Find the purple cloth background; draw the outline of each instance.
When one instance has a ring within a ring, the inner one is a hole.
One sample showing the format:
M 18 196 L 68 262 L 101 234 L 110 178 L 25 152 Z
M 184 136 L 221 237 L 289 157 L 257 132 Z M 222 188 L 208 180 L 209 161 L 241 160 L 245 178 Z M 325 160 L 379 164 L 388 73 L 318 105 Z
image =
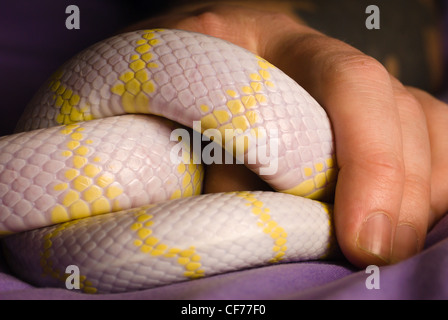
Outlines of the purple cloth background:
M 0 251 L 0 299 L 448 299 L 448 217 L 444 217 L 428 234 L 425 250 L 416 256 L 398 264 L 380 268 L 380 289 L 367 290 L 365 282 L 368 275 L 362 270 L 357 270 L 345 261 L 313 262 L 284 264 L 240 271 L 198 280 L 141 291 L 122 294 L 100 295 L 88 295 L 62 289 L 46 288 L 36 288 L 10 274 Z M 63 62 L 81 49 L 112 34 L 132 21 L 137 11 L 146 7 L 138 1 L 107 1 L 103 0 L 87 1 L 52 1 L 46 0 L 37 2 L 11 1 L 1 7 L 0 14 L 0 110 L 3 115 L 0 119 L 0 136 L 11 133 L 18 118 L 26 104 L 43 81 Z M 65 25 L 65 8 L 71 4 L 79 5 L 81 13 L 81 30 L 66 30 Z M 441 93 L 441 97 L 448 97 L 448 94 Z M 445 43 L 448 48 L 448 36 Z

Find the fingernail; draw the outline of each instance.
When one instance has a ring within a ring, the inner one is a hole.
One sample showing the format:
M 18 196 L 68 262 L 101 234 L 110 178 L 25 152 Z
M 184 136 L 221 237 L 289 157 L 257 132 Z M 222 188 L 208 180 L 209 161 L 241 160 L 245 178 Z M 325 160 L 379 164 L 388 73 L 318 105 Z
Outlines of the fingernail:
M 419 248 L 419 241 L 418 236 L 416 230 L 412 225 L 405 224 L 397 226 L 393 245 L 392 250 L 392 254 L 391 261 L 396 262 L 401 261 L 414 255 L 418 252 Z
M 378 257 L 387 263 L 390 258 L 391 250 L 392 226 L 390 218 L 384 212 L 379 212 L 371 215 L 365 220 L 358 235 L 357 242 L 357 246 L 361 249 L 373 255 Z

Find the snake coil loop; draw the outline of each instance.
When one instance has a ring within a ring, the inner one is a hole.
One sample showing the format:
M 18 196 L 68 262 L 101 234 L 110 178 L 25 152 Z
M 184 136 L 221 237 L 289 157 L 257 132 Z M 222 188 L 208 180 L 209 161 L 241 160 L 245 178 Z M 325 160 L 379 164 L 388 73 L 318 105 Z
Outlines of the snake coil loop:
M 58 69 L 37 93 L 27 108 L 17 127 L 21 133 L 0 138 L 0 232 L 10 267 L 24 279 L 38 286 L 65 286 L 67 265 L 79 267 L 81 288 L 85 292 L 117 292 L 138 290 L 266 264 L 324 258 L 334 251 L 335 244 L 331 219 L 331 206 L 318 201 L 333 192 L 336 176 L 333 141 L 330 123 L 324 111 L 308 93 L 280 70 L 262 58 L 223 40 L 192 32 L 156 29 L 131 32 L 107 39 L 83 51 Z M 199 156 L 187 148 L 189 143 L 172 138 L 173 131 L 183 126 L 195 129 L 194 123 L 198 123 L 202 134 L 230 152 L 236 152 L 250 169 L 259 174 L 278 192 L 250 191 L 200 195 L 204 171 L 194 158 Z M 270 163 L 251 158 L 251 152 L 270 149 L 271 161 L 278 164 L 273 172 L 266 173 Z M 181 161 L 174 163 L 171 150 L 182 150 Z M 237 151 L 231 142 L 241 142 Z

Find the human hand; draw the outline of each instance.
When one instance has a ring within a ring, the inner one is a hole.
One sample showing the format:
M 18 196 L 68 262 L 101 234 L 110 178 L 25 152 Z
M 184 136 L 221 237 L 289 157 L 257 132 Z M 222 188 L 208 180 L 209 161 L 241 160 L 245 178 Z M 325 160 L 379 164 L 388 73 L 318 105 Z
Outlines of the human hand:
M 162 27 L 183 29 L 204 33 L 230 41 L 253 52 L 274 64 L 298 82 L 324 107 L 332 122 L 336 143 L 336 154 L 339 171 L 334 204 L 336 234 L 339 245 L 348 260 L 361 268 L 373 263 L 379 265 L 400 261 L 415 254 L 422 249 L 427 231 L 448 209 L 448 182 L 443 177 L 448 177 L 448 167 L 444 164 L 448 154 L 448 141 L 445 137 L 448 126 L 448 109 L 446 105 L 420 90 L 405 87 L 396 79 L 377 61 L 354 48 L 308 27 L 292 16 L 275 8 L 264 7 L 266 11 L 246 7 L 223 5 L 181 9 L 167 15 L 146 21 L 134 28 Z M 231 180 L 231 189 L 246 188 L 248 184 L 243 174 L 222 174 L 222 166 L 214 169 L 215 173 Z M 208 191 L 224 191 L 225 185 L 213 186 L 208 185 Z

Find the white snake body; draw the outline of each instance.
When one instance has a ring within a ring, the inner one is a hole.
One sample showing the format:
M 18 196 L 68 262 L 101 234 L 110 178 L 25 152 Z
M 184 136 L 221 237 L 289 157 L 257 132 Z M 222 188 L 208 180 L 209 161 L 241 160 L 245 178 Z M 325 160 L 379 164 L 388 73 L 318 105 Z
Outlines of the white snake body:
M 334 247 L 330 205 L 304 198 L 321 199 L 333 191 L 336 174 L 332 134 L 329 119 L 315 100 L 295 82 L 267 61 L 230 43 L 205 35 L 178 30 L 157 30 L 137 31 L 116 36 L 90 47 L 63 65 L 38 92 L 27 108 L 18 126 L 22 133 L 0 138 L 0 232 L 9 265 L 22 278 L 36 285 L 65 287 L 67 265 L 79 268 L 82 289 L 86 292 L 118 292 L 136 290 L 277 262 L 318 259 L 333 253 Z M 203 168 L 196 160 L 199 156 L 197 148 L 182 154 L 182 161 L 174 163 L 170 151 L 182 144 L 171 137 L 179 125 L 200 130 L 233 153 L 232 142 L 244 141 L 239 153 L 247 166 L 280 192 L 242 192 L 201 195 Z M 250 158 L 251 150 L 262 150 L 271 156 L 270 163 Z M 274 160 L 277 164 L 273 172 L 264 171 Z M 233 134 L 230 139 L 219 140 L 229 131 Z

